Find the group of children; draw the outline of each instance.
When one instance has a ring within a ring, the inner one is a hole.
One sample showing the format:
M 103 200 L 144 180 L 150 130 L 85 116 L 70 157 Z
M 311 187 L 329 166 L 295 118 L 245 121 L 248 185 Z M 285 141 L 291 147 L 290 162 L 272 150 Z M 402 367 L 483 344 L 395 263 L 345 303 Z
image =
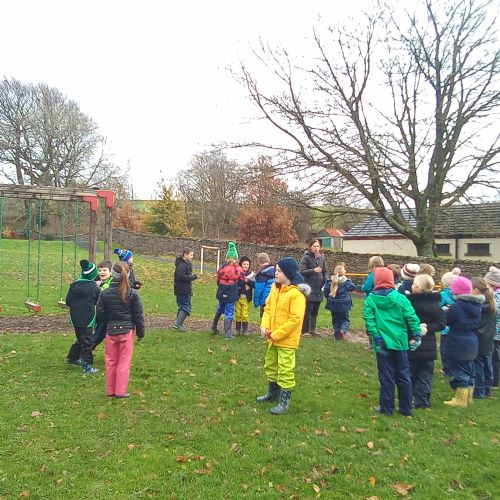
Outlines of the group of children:
M 367 332 L 376 355 L 380 388 L 379 406 L 375 408 L 379 412 L 392 415 L 394 411 L 395 386 L 398 388 L 399 412 L 410 417 L 413 408 L 430 408 L 434 365 L 437 355 L 436 333 L 440 332 L 440 351 L 444 375 L 450 376 L 450 387 L 455 391 L 453 397 L 443 403 L 456 407 L 466 407 L 472 403 L 474 398 L 488 398 L 492 387 L 498 387 L 498 368 L 500 357 L 500 270 L 492 265 L 485 277 L 465 278 L 457 267 L 441 277 L 442 290 L 435 293 L 434 268 L 428 264 L 407 263 L 401 268 L 394 265 L 385 267 L 381 256 L 372 256 L 369 261 L 369 274 L 361 289 L 367 294 L 364 305 L 364 316 Z
M 408 263 L 401 268 L 395 265 L 385 266 L 381 256 L 373 256 L 369 262 L 370 270 L 362 289 L 366 294 L 364 313 L 367 334 L 376 355 L 380 388 L 379 412 L 393 415 L 395 388 L 398 387 L 399 413 L 410 417 L 414 408 L 430 408 L 434 365 L 438 353 L 436 333 L 441 332 L 441 356 L 444 373 L 451 378 L 450 385 L 456 394 L 444 404 L 465 408 L 475 398 L 488 398 L 492 387 L 498 386 L 498 368 L 500 357 L 500 270 L 492 266 L 484 278 L 465 279 L 457 268 L 441 277 L 442 291 L 434 292 L 433 266 Z M 311 291 L 299 270 L 299 263 L 292 257 L 284 257 L 273 266 L 267 253 L 258 254 L 258 268 L 252 272 L 249 257 L 239 257 L 235 243 L 229 242 L 226 261 L 217 271 L 217 307 L 210 331 L 217 335 L 219 319 L 224 315 L 224 338 L 234 339 L 232 327 L 236 320 L 236 334 L 248 335 L 249 304 L 253 303 L 261 315 L 260 333 L 269 345 L 265 357 L 264 370 L 269 384 L 267 393 L 257 398 L 258 402 L 278 402 L 269 412 L 279 415 L 287 411 L 295 381 L 295 352 L 299 346 L 306 310 L 307 297 Z M 77 339 L 68 353 L 67 363 L 81 365 L 86 373 L 95 373 L 92 350 L 105 338 L 106 384 L 108 397 L 129 397 L 127 389 L 134 343 L 134 331 L 140 341 L 144 335 L 144 313 L 137 289 L 142 285 L 135 279 L 132 268 L 132 251 L 115 249 L 120 261 L 114 264 L 105 260 L 97 266 L 86 260 L 81 261 L 81 277 L 71 284 L 66 300 Z M 346 275 L 345 264 L 339 263 L 321 290 L 326 298 L 326 309 L 331 312 L 335 340 L 343 340 L 348 329 L 354 284 Z M 193 249 L 185 248 L 175 262 L 174 287 L 178 309 L 173 328 L 185 333 L 184 321 L 191 313 L 192 282 L 198 278 L 193 272 Z
M 67 357 L 68 364 L 80 365 L 87 374 L 96 374 L 99 370 L 93 366 L 93 351 L 99 343 L 106 339 L 105 357 L 106 371 L 106 393 L 108 397 L 127 398 L 131 395 L 127 391 L 134 344 L 134 331 L 140 341 L 144 337 L 145 327 L 143 308 L 140 297 L 137 291 L 143 284 L 135 278 L 133 270 L 133 254 L 131 250 L 114 249 L 120 261 L 114 264 L 106 260 L 97 265 L 87 260 L 80 260 L 81 276 L 70 285 L 66 298 L 66 304 L 70 312 L 70 318 L 75 330 L 76 340 L 71 347 Z

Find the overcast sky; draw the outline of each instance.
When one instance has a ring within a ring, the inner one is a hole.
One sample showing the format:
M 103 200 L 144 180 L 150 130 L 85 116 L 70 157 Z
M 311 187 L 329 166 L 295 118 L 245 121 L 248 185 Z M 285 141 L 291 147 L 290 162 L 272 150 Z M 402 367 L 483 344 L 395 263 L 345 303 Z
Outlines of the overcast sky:
M 275 0 L 244 2 L 222 0 L 181 2 L 112 0 L 69 1 L 65 0 L 16 0 L 2 3 L 0 76 L 13 77 L 25 82 L 44 82 L 57 88 L 80 105 L 81 109 L 98 123 L 117 164 L 125 167 L 129 159 L 136 197 L 151 198 L 162 172 L 167 177 L 186 167 L 192 155 L 209 148 L 212 143 L 249 139 L 259 126 L 253 123 L 249 131 L 248 121 L 257 114 L 247 100 L 244 90 L 231 76 L 227 68 L 247 58 L 251 48 L 257 46 L 259 37 L 274 44 L 281 43 L 294 53 L 306 53 L 313 26 L 317 25 L 320 14 L 325 22 L 338 20 L 341 15 L 357 16 L 363 0 L 344 2 L 325 0 L 308 2 Z M 242 160 L 257 153 L 239 153 Z

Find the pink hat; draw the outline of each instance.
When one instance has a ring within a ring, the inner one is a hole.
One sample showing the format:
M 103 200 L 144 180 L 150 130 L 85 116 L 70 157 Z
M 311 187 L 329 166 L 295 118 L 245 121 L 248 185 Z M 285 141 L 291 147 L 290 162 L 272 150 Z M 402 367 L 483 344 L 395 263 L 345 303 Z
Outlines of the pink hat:
M 403 267 L 400 272 L 402 278 L 406 280 L 415 278 L 418 273 L 419 273 L 420 269 L 420 268 L 419 264 L 413 263 L 408 263 L 403 266 Z
M 453 295 L 462 295 L 471 294 L 473 289 L 472 284 L 470 280 L 462 276 L 458 276 L 452 283 L 450 288 Z

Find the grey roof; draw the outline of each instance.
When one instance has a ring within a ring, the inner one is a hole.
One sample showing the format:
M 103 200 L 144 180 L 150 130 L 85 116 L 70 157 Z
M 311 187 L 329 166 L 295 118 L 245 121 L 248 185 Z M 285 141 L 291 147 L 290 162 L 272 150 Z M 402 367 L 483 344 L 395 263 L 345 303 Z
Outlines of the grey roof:
M 442 209 L 436 225 L 436 237 L 485 237 L 500 236 L 500 203 L 457 205 Z M 397 232 L 392 228 L 380 216 L 369 216 L 346 233 L 344 239 L 365 237 L 381 238 L 388 236 L 398 236 Z M 408 209 L 403 209 L 403 214 L 413 227 L 417 226 L 415 219 Z

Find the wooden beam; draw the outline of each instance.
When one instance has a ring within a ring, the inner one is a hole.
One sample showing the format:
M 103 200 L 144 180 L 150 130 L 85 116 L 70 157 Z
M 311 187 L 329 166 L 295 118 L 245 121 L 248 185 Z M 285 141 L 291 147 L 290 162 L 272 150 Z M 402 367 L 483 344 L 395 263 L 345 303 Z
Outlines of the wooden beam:
M 89 220 L 89 260 L 95 263 L 95 261 L 97 250 L 97 211 L 92 211 L 91 209 Z
M 35 312 L 36 313 L 38 313 L 42 311 L 42 309 L 41 305 L 35 302 L 27 301 L 25 303 L 25 307 Z
M 112 241 L 113 219 L 113 209 L 106 207 L 105 210 L 104 236 L 104 260 L 111 260 L 112 252 Z
M 80 198 L 84 196 L 97 196 L 97 191 L 95 190 L 74 188 L 60 188 L 44 186 L 21 185 L 7 184 L 0 184 L 0 194 L 3 196 L 14 196 L 15 194 L 36 195 L 45 199 L 51 199 L 44 196 L 53 196 L 70 197 L 67 199 L 72 199 L 76 197 Z

